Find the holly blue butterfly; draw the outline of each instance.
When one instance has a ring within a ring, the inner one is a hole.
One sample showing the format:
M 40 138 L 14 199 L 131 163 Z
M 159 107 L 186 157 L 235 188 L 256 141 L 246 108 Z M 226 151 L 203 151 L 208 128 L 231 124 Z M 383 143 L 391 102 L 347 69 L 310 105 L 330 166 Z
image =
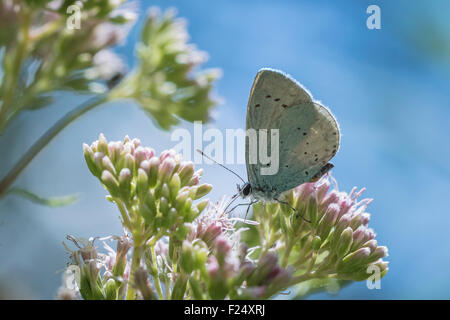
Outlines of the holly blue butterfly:
M 238 185 L 238 194 L 232 197 L 233 202 L 239 195 L 243 198 L 250 197 L 254 199 L 251 203 L 261 200 L 268 201 L 276 201 L 287 204 L 279 198 L 282 193 L 298 186 L 303 183 L 316 181 L 334 167 L 329 161 L 338 151 L 340 139 L 340 133 L 338 124 L 331 112 L 317 101 L 313 100 L 312 95 L 303 86 L 290 76 L 278 70 L 264 68 L 257 73 L 251 90 L 247 108 L 246 129 L 256 131 L 278 129 L 279 149 L 278 170 L 276 174 L 270 175 L 261 174 L 262 165 L 259 160 L 255 163 L 249 161 L 251 151 L 248 137 L 246 143 L 246 163 L 248 178 L 248 183 L 239 177 L 245 183 L 242 187 Z M 270 148 L 270 139 L 268 143 Z

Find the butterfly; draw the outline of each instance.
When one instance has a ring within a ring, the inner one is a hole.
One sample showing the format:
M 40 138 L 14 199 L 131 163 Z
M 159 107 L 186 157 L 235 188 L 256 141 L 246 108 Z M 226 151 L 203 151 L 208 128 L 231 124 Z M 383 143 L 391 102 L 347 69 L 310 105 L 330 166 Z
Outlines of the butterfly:
M 274 129 L 278 131 L 279 146 L 278 161 L 278 169 L 276 174 L 262 174 L 262 167 L 270 165 L 249 161 L 252 155 L 251 140 L 247 137 L 246 143 L 246 165 L 248 177 L 247 183 L 240 176 L 233 172 L 245 183 L 241 186 L 238 185 L 238 193 L 232 197 L 232 201 L 229 205 L 239 196 L 244 199 L 248 197 L 252 197 L 252 204 L 258 201 L 276 201 L 281 203 L 288 204 L 280 199 L 281 194 L 304 183 L 316 181 L 335 166 L 329 162 L 338 151 L 340 142 L 340 131 L 337 121 L 328 108 L 313 99 L 309 91 L 293 78 L 281 71 L 267 68 L 263 68 L 257 73 L 251 89 L 247 108 L 246 129 L 266 133 Z M 271 140 L 267 140 L 269 150 L 271 145 Z

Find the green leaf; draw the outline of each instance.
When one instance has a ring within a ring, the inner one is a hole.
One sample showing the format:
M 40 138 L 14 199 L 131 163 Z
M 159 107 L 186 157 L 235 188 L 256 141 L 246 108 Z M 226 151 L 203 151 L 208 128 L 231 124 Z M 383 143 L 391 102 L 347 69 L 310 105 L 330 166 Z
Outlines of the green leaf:
M 13 194 L 18 195 L 31 201 L 39 204 L 51 207 L 57 207 L 69 205 L 73 203 L 78 200 L 79 196 L 78 194 L 69 195 L 56 197 L 42 197 L 34 193 L 24 189 L 18 188 L 13 188 L 8 191 L 8 194 Z

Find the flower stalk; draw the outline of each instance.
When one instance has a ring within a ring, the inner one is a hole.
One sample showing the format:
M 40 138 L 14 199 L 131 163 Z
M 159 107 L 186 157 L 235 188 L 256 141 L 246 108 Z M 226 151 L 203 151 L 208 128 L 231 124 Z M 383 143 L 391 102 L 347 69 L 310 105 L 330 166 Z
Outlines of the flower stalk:
M 83 103 L 73 110 L 69 112 L 43 134 L 26 152 L 18 161 L 8 173 L 0 182 L 0 198 L 5 195 L 6 192 L 19 175 L 41 150 L 51 142 L 53 138 L 57 136 L 66 126 L 87 112 L 100 105 L 108 101 L 108 95 L 103 95 L 98 97 L 96 96 Z

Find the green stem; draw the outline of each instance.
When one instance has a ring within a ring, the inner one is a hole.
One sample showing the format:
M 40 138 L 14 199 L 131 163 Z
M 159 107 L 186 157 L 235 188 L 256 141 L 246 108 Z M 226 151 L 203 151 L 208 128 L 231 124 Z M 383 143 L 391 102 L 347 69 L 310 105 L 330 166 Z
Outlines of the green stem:
M 313 252 L 310 262 L 310 264 L 307 270 L 307 273 L 311 273 L 312 270 L 316 261 L 317 257 L 317 253 L 315 252 Z
M 160 231 L 155 235 L 154 235 L 147 241 L 146 245 L 149 246 L 153 247 L 159 239 L 163 237 L 165 233 L 166 232 Z M 143 235 L 143 239 L 148 239 L 151 233 L 147 230 Z
M 28 150 L 19 160 L 4 178 L 0 182 L 0 199 L 4 196 L 7 190 L 23 170 L 44 147 L 61 131 L 69 124 L 76 119 L 88 111 L 108 101 L 109 96 L 106 94 L 104 95 L 96 96 L 86 101 L 65 115 L 41 136 Z
M 261 220 L 259 224 L 260 227 L 261 225 L 263 230 L 259 233 L 260 235 L 261 243 L 265 243 L 261 251 L 260 257 L 264 256 L 267 253 L 271 246 L 273 241 L 273 232 L 271 228 L 272 224 L 272 216 L 268 214 L 268 221 L 267 218 L 266 220 L 267 216 L 266 214 Z
M 153 244 L 151 247 L 152 260 L 154 269 L 156 270 L 156 275 L 154 278 L 155 287 L 158 293 L 159 299 L 161 300 L 164 298 L 159 278 L 159 272 L 157 267 L 156 256 L 155 247 Z M 170 297 L 166 297 L 167 300 Z
M 294 286 L 292 285 L 298 284 L 305 281 L 315 278 L 315 275 L 314 275 L 310 273 L 305 273 L 305 274 L 292 278 L 292 279 L 289 286 Z
M 132 224 L 129 218 L 127 211 L 124 206 L 123 202 L 119 199 L 115 199 L 117 198 L 114 199 L 119 210 L 121 214 L 123 222 L 123 225 L 131 232 L 133 229 Z
M 169 297 L 171 296 L 170 287 L 170 281 L 168 277 L 167 276 L 165 283 L 165 297 Z
M 298 269 L 306 263 L 308 262 L 308 260 L 312 258 L 312 254 L 309 249 L 308 251 L 307 251 L 297 258 L 297 261 L 293 264 L 294 268 Z
M 260 257 L 264 256 L 269 250 L 271 247 L 274 241 L 274 235 L 272 231 L 269 231 L 267 235 L 265 240 L 266 240 L 264 247 L 260 255 Z
M 136 294 L 136 293 L 133 287 L 134 276 L 136 271 L 140 266 L 141 255 L 142 247 L 139 245 L 135 245 L 133 251 L 131 267 L 129 278 L 128 288 L 126 298 L 126 300 L 135 300 Z
M 293 241 L 285 240 L 287 241 L 284 254 L 282 260 L 282 266 L 284 269 L 287 265 L 291 251 L 293 247 L 294 243 Z

